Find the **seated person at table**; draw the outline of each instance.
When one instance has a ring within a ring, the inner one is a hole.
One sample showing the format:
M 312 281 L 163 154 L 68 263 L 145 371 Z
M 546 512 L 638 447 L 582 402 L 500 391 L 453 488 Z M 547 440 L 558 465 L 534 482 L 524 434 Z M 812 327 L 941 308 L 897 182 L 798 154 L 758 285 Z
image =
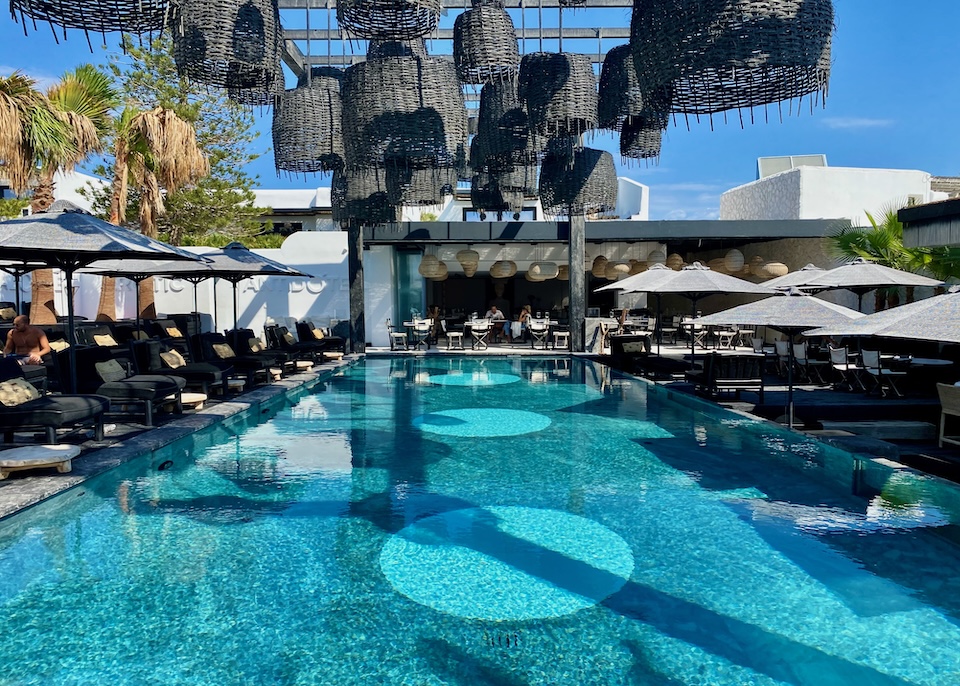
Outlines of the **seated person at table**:
M 426 318 L 431 320 L 430 344 L 436 344 L 438 336 L 443 333 L 439 307 L 435 305 L 431 305 L 428 309 Z
M 503 329 L 508 332 L 508 341 L 512 343 L 516 339 L 522 339 L 532 317 L 530 305 L 524 305 L 519 314 L 517 321 L 513 322 L 510 329 Z
M 46 335 L 40 328 L 30 325 L 26 315 L 19 315 L 14 320 L 14 328 L 9 331 L 4 348 L 4 355 L 12 355 L 19 358 L 21 364 L 43 364 L 42 357 L 52 351 Z
M 506 320 L 503 312 L 494 304 L 493 303 L 483 317 L 492 321 L 491 333 L 495 342 L 499 342 L 501 338 Z

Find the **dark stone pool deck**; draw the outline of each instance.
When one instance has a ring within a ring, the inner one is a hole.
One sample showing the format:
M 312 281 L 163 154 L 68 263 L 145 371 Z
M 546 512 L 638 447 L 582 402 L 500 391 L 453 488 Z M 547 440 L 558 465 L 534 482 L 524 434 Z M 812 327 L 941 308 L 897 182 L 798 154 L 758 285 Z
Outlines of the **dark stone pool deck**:
M 81 444 L 83 451 L 73 462 L 72 472 L 65 474 L 57 473 L 54 469 L 16 472 L 0 483 L 0 520 L 79 485 L 91 478 L 137 458 L 150 455 L 176 441 L 243 413 L 259 413 L 261 407 L 275 405 L 282 397 L 312 388 L 354 361 L 357 357 L 348 355 L 342 360 L 328 362 L 310 371 L 290 376 L 223 400 L 210 402 L 201 410 L 185 411 L 183 415 L 171 415 L 169 420 L 151 429 L 120 424 L 100 442 L 88 441 Z

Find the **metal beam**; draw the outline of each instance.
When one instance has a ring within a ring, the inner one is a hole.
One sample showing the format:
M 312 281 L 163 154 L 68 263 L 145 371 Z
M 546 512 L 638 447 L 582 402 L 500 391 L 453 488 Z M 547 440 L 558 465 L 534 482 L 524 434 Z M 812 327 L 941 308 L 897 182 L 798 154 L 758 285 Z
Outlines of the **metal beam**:
M 516 9 L 523 8 L 529 10 L 535 10 L 541 7 L 555 9 L 560 7 L 559 0 L 504 0 L 503 4 L 506 9 Z M 326 0 L 279 0 L 279 9 L 283 10 L 310 9 L 322 10 L 328 7 Z M 585 4 L 575 8 L 566 8 L 573 12 L 580 10 L 596 8 L 633 8 L 633 0 L 588 0 Z M 443 0 L 443 9 L 454 10 L 462 10 L 470 8 L 463 0 Z M 335 0 L 329 3 L 329 8 L 336 8 Z
M 630 27 L 618 27 L 574 28 L 517 28 L 516 33 L 518 40 L 557 39 L 561 38 L 574 40 L 587 39 L 591 40 L 606 39 L 615 39 L 630 40 Z M 337 42 L 343 40 L 340 31 L 336 29 L 284 29 L 284 36 L 286 40 L 310 41 L 332 41 Z M 427 40 L 452 40 L 454 36 L 453 29 L 439 29 L 426 36 Z
M 305 63 L 315 66 L 348 66 L 366 61 L 366 54 L 359 54 L 335 55 L 316 55 L 304 56 Z M 595 53 L 586 55 L 592 60 L 594 64 L 602 64 L 604 55 Z M 445 58 L 444 59 L 453 61 L 452 55 L 446 54 L 435 54 L 430 56 Z M 283 61 L 287 62 L 286 57 Z

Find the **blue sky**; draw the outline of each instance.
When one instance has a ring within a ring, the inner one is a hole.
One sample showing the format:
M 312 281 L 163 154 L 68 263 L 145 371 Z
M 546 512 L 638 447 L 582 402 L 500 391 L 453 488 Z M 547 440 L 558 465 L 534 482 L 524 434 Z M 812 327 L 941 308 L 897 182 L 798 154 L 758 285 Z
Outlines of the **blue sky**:
M 651 219 L 697 219 L 718 217 L 720 193 L 755 178 L 757 157 L 824 153 L 831 166 L 918 169 L 937 175 L 960 175 L 960 139 L 956 125 L 960 104 L 957 72 L 960 50 L 955 34 L 960 22 L 960 4 L 954 0 L 928 0 L 907 5 L 900 0 L 834 0 L 836 28 L 833 44 L 833 66 L 827 105 L 811 112 L 805 101 L 801 113 L 786 116 L 781 123 L 775 107 L 769 109 L 770 123 L 763 123 L 763 112 L 757 112 L 758 123 L 741 126 L 735 112 L 724 125 L 721 117 L 714 119 L 713 131 L 707 121 L 687 123 L 681 118 L 666 131 L 659 165 L 620 166 L 619 173 L 651 186 Z M 6 14 L 0 20 L 0 74 L 18 69 L 42 81 L 50 81 L 80 62 L 104 63 L 107 57 L 95 37 L 92 55 L 82 33 L 73 31 L 58 46 L 48 26 L 40 25 L 27 36 Z M 290 178 L 276 176 L 270 146 L 270 114 L 257 115 L 264 156 L 249 168 L 263 187 L 305 188 L 330 184 L 327 177 Z M 564 25 L 604 23 L 584 10 L 564 13 Z M 616 139 L 603 133 L 587 144 L 616 151 Z M 108 35 L 108 49 L 116 50 L 116 39 Z M 285 13 L 284 22 L 293 28 Z

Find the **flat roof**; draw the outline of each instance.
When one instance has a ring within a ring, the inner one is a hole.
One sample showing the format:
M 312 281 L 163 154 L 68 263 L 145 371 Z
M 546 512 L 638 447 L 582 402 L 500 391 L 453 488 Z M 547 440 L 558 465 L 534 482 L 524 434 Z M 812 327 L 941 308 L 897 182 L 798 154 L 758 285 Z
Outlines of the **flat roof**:
M 678 220 L 638 221 L 618 220 L 586 222 L 586 242 L 651 240 L 672 242 L 691 240 L 709 241 L 738 240 L 750 241 L 789 238 L 821 238 L 843 226 L 849 226 L 849 220 L 825 219 L 806 219 L 802 220 Z M 429 243 L 534 242 L 567 242 L 569 234 L 569 223 L 565 221 L 435 222 L 404 222 L 364 227 L 364 243 L 369 244 Z

